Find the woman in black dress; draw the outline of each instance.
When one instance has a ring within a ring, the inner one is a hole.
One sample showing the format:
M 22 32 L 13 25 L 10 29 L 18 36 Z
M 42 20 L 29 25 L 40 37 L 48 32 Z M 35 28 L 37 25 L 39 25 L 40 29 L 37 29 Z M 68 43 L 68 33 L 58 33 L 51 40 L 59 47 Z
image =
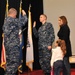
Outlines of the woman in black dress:
M 70 68 L 69 57 L 72 56 L 71 48 L 70 37 L 70 28 L 69 28 L 67 20 L 65 16 L 60 16 L 58 20 L 58 25 L 59 23 L 60 28 L 57 34 L 57 35 L 59 38 L 60 39 L 65 41 L 66 43 L 66 47 L 67 51 L 65 52 L 67 52 L 64 58 L 64 70 L 63 68 L 64 72 L 63 70 L 63 75 L 71 75 Z

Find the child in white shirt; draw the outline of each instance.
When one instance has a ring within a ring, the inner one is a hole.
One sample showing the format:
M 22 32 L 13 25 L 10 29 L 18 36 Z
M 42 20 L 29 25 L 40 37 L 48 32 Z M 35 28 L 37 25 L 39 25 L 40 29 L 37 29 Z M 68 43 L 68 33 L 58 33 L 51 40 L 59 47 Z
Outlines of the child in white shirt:
M 60 40 L 60 39 L 56 41 L 55 46 L 57 48 L 52 49 L 52 53 L 51 62 L 50 61 L 51 65 L 51 69 L 52 67 L 54 71 L 54 75 L 60 75 L 60 73 L 63 67 L 63 58 L 66 53 L 66 48 L 65 41 L 64 40 Z

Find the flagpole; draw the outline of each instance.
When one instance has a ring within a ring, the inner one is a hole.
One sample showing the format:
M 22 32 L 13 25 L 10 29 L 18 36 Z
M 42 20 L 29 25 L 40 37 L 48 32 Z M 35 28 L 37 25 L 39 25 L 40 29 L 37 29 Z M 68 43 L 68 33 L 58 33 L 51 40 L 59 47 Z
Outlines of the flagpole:
M 22 6 L 22 0 L 20 0 L 20 4 L 19 11 L 19 20 L 21 18 Z M 18 75 L 21 75 L 19 74 L 23 72 L 21 71 L 20 68 L 21 64 L 18 68 Z M 22 30 L 20 28 L 19 33 L 20 36 L 22 31 Z M 20 45 L 22 42 L 22 36 L 20 39 Z
M 5 19 L 8 15 L 8 10 L 9 2 L 10 1 L 6 0 L 6 8 L 5 15 Z
M 19 12 L 20 10 L 19 14 L 21 14 L 22 8 L 22 0 L 20 0 L 20 5 Z M 20 19 L 20 16 L 19 17 Z

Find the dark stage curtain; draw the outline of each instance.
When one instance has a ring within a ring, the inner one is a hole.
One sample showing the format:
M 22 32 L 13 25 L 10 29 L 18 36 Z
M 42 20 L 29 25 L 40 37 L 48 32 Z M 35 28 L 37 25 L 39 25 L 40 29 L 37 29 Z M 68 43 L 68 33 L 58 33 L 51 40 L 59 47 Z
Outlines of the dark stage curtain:
M 28 14 L 29 4 L 31 4 L 31 8 L 32 18 L 32 24 L 34 20 L 35 22 L 36 20 L 37 24 L 36 28 L 38 29 L 41 24 L 40 25 L 39 18 L 40 14 L 44 13 L 43 12 L 43 0 L 22 0 L 22 7 L 26 12 L 28 17 Z M 0 0 L 0 42 L 1 40 L 0 45 L 0 52 L 1 52 L 2 40 L 2 26 L 4 22 L 5 15 L 6 1 L 7 0 Z M 34 59 L 33 68 L 36 69 L 40 69 L 39 61 L 38 52 L 38 42 L 37 44 L 38 40 L 38 39 L 35 38 L 33 34 L 33 39 L 34 53 Z M 9 8 L 13 7 L 17 9 L 18 12 L 19 12 L 20 0 L 9 0 Z M 23 71 L 27 70 L 28 69 L 25 64 L 26 64 L 26 47 L 25 47 L 23 51 L 23 62 L 24 60 L 23 65 Z M 24 38 L 25 46 L 26 46 L 27 34 L 27 29 L 22 33 L 24 34 Z M 26 26 L 24 26 L 27 27 L 27 23 Z M 17 16 L 18 18 L 18 15 Z M 18 14 L 19 14 L 19 13 L 18 13 Z M 24 28 L 24 27 L 23 27 L 23 28 Z M 1 54 L 1 53 L 0 53 L 0 54 Z

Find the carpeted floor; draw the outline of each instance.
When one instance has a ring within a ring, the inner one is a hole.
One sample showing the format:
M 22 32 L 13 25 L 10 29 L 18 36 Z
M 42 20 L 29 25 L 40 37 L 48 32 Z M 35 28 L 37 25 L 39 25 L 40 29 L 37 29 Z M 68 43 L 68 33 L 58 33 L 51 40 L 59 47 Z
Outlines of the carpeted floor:
M 35 70 L 31 72 L 23 72 L 22 74 L 18 74 L 19 75 L 44 75 L 44 74 L 42 70 Z M 71 71 L 71 75 L 75 75 L 75 68 L 72 68 Z M 1 67 L 0 70 L 0 75 L 4 75 L 4 71 Z M 17 74 L 16 74 L 16 75 L 17 75 Z
M 30 73 L 26 72 L 19 75 L 44 75 L 42 70 L 35 70 L 31 72 Z M 71 69 L 71 75 L 75 75 L 75 69 Z

